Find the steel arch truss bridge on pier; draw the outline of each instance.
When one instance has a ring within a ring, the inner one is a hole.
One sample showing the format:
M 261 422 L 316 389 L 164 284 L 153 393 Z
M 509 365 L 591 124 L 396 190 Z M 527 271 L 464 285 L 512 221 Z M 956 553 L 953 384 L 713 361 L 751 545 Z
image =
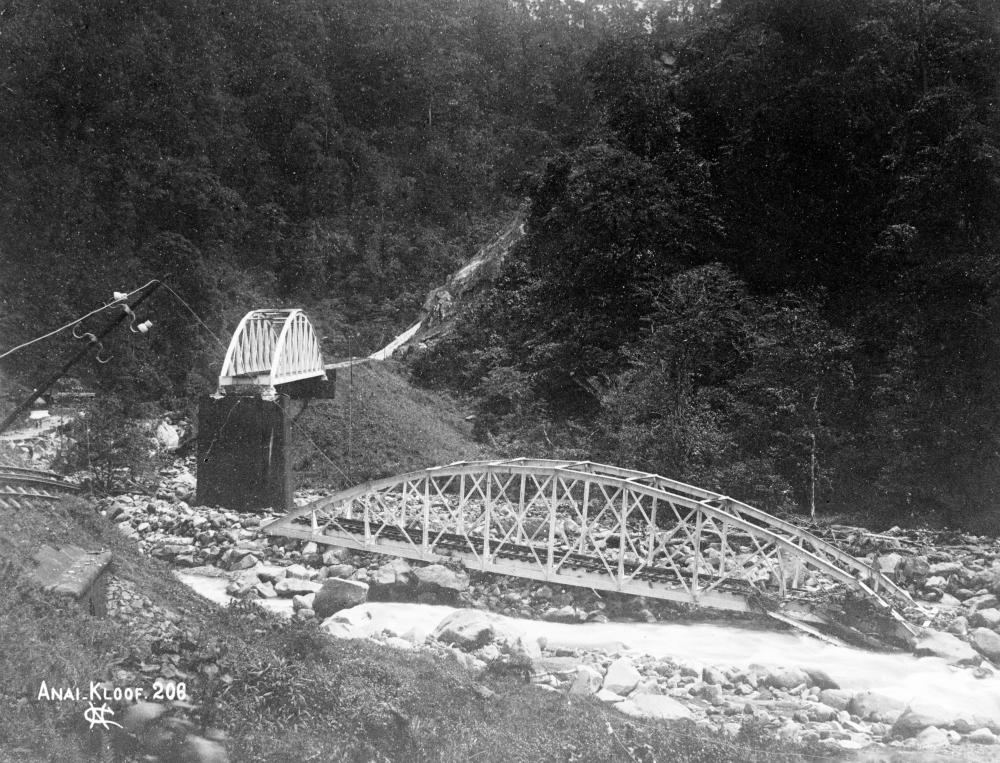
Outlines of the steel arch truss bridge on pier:
M 901 620 L 894 608 L 914 605 L 907 592 L 869 565 L 799 527 L 733 499 L 656 475 L 588 462 L 516 459 L 503 461 L 461 462 L 362 484 L 296 510 L 266 527 L 268 534 L 427 561 L 460 560 L 466 568 L 536 580 L 741 611 L 769 602 L 767 609 L 845 587 L 868 599 L 886 614 Z

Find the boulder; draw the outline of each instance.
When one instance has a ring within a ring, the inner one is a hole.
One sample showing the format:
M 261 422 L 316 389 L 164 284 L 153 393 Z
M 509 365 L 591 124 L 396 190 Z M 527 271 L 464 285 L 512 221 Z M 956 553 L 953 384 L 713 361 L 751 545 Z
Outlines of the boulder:
M 158 445 L 163 449 L 169 451 L 173 451 L 179 446 L 180 440 L 180 432 L 177 428 L 165 421 L 161 421 L 156 428 L 155 437 Z
M 771 687 L 786 689 L 791 689 L 804 684 L 808 685 L 809 681 L 809 675 L 804 671 L 797 668 L 777 668 L 769 671 L 765 679 L 765 685 Z
M 286 568 L 274 565 L 260 564 L 254 571 L 261 582 L 266 582 L 275 583 L 286 575 Z
M 854 694 L 848 690 L 832 689 L 820 691 L 819 698 L 820 702 L 837 710 L 846 710 L 853 698 Z
M 810 703 L 806 711 L 809 721 L 826 722 L 836 719 L 838 710 L 833 707 L 821 702 L 817 703 Z
M 987 628 L 994 629 L 1000 624 L 1000 609 L 990 607 L 988 608 L 981 608 L 976 610 L 969 619 L 970 624 Z
M 550 608 L 543 612 L 541 616 L 543 620 L 553 622 L 574 623 L 580 620 L 577 610 L 571 605 L 555 608 Z
M 934 656 L 943 658 L 950 665 L 956 665 L 974 664 L 980 662 L 980 657 L 972 647 L 953 634 L 924 628 L 920 633 L 913 645 L 913 651 L 918 656 Z
M 454 644 L 468 651 L 472 651 L 486 645 L 495 639 L 496 633 L 496 618 L 487 612 L 471 609 L 461 609 L 454 612 L 439 623 L 432 632 L 432 636 L 440 642 Z
M 947 731 L 931 726 L 924 729 L 916 735 L 914 747 L 921 750 L 934 749 L 950 745 L 950 741 Z
M 321 627 L 331 635 L 337 638 L 352 639 L 367 638 L 374 634 L 374 623 L 369 612 L 362 606 L 343 610 L 323 620 Z
M 891 552 L 878 558 L 879 569 L 881 573 L 890 577 L 895 577 L 898 569 L 904 558 L 899 553 Z
M 569 693 L 573 695 L 579 695 L 590 696 L 595 694 L 601 689 L 602 683 L 602 676 L 600 672 L 590 665 L 578 665 L 576 669 L 576 675 L 570 688 Z
M 905 556 L 897 568 L 897 577 L 903 581 L 924 581 L 930 574 L 930 564 L 925 556 Z
M 978 651 L 987 657 L 992 660 L 1000 660 L 1000 635 L 988 628 L 982 627 L 972 629 L 970 636 L 973 644 Z
M 728 683 L 724 673 L 717 668 L 711 667 L 705 667 L 702 672 L 702 681 L 708 685 L 713 685 L 722 686 Z
M 313 605 L 315 594 L 305 594 L 301 595 L 296 595 L 292 597 L 292 601 L 293 611 L 297 611 L 305 609 L 313 609 Z
M 268 582 L 258 582 L 253 586 L 253 590 L 256 591 L 258 597 L 264 599 L 272 599 L 277 597 L 277 594 L 272 583 Z
M 929 576 L 939 576 L 947 578 L 950 575 L 961 572 L 964 566 L 959 562 L 951 561 L 937 563 L 930 565 L 929 572 Z
M 315 577 L 315 571 L 308 568 L 300 564 L 293 564 L 286 568 L 286 577 L 306 580 L 310 580 Z
M 671 697 L 664 695 L 637 693 L 618 703 L 616 708 L 627 715 L 661 720 L 669 720 L 688 719 L 692 718 L 692 713 L 687 707 Z
M 306 580 L 299 578 L 286 577 L 278 581 L 275 585 L 275 591 L 279 596 L 288 597 L 301 594 L 313 593 L 321 590 L 322 584 L 310 580 Z
M 457 572 L 439 564 L 433 564 L 413 570 L 413 574 L 418 583 L 418 590 L 435 592 L 442 591 L 456 593 L 468 590 L 470 581 L 468 574 L 463 572 Z
M 607 690 L 623 696 L 632 691 L 638 684 L 642 677 L 632 661 L 626 657 L 620 657 L 609 665 L 603 681 L 603 688 Z
M 997 743 L 997 737 L 989 728 L 983 727 L 972 732 L 967 735 L 966 740 L 971 743 L 985 745 L 993 745 Z
M 312 608 L 316 613 L 317 617 L 325 619 L 341 610 L 350 608 L 366 602 L 369 588 L 367 584 L 338 578 L 327 578 L 318 590 L 312 604 Z
M 840 688 L 838 683 L 824 670 L 815 668 L 805 668 L 805 672 L 809 678 L 809 684 L 821 690 L 834 690 Z
M 924 729 L 932 726 L 941 729 L 958 728 L 974 728 L 976 724 L 970 719 L 955 711 L 946 707 L 922 700 L 916 700 L 910 704 L 895 722 L 892 728 L 892 734 L 904 737 L 910 737 L 914 736 Z
M 906 708 L 906 703 L 881 694 L 869 691 L 865 691 L 854 695 L 848 705 L 847 709 L 850 714 L 865 720 L 893 724 L 901 716 Z
M 1000 605 L 1000 600 L 992 593 L 982 593 L 967 598 L 963 603 L 969 610 L 971 614 L 981 608 L 994 608 Z

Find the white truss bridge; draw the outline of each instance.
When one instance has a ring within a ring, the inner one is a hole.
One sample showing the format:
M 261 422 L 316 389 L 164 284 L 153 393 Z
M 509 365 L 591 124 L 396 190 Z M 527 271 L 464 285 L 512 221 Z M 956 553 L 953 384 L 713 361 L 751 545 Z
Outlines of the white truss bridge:
M 250 311 L 241 320 L 229 344 L 219 379 L 219 391 L 224 392 L 227 387 L 251 386 L 261 388 L 263 394 L 273 396 L 277 385 L 314 378 L 327 379 L 319 341 L 306 314 L 301 309 L 263 309 Z
M 499 461 L 460 462 L 362 484 L 297 509 L 266 527 L 267 534 L 426 561 L 457 560 L 471 569 L 554 583 L 618 592 L 730 610 L 775 609 L 793 601 L 808 601 L 821 593 L 846 589 L 870 601 L 885 614 L 904 622 L 895 609 L 914 606 L 909 594 L 875 568 L 799 527 L 731 498 L 653 474 L 588 462 L 518 459 Z

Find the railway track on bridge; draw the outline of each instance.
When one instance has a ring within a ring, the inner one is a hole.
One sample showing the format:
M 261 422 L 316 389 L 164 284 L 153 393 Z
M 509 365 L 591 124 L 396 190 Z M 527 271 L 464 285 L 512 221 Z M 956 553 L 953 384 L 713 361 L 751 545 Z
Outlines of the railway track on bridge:
M 739 611 L 811 610 L 813 604 L 841 596 L 865 600 L 876 614 L 911 629 L 901 611 L 915 606 L 908 593 L 868 563 L 782 519 L 731 498 L 653 474 L 589 462 L 513 459 L 500 461 L 462 462 L 387 478 L 351 488 L 297 509 L 264 528 L 267 534 L 432 562 L 450 558 L 472 570 Z
M 0 465 L 0 508 L 19 509 L 28 509 L 52 504 L 79 492 L 79 488 L 53 472 L 12 466 Z

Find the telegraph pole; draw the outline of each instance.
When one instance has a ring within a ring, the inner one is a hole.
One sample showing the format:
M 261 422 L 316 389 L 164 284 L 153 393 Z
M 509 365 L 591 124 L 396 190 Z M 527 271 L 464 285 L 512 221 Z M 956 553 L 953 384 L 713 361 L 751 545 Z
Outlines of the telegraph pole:
M 78 362 L 96 345 L 129 316 L 131 312 L 155 292 L 161 283 L 156 280 L 148 290 L 137 299 L 133 306 L 124 300 L 120 306 L 130 308 L 108 324 L 98 335 L 91 334 L 88 342 L 82 349 L 68 360 L 63 366 L 35 388 L 28 397 L 11 412 L 0 424 L 0 433 L 6 431 L 31 405 L 39 396 L 43 394 L 74 365 Z

